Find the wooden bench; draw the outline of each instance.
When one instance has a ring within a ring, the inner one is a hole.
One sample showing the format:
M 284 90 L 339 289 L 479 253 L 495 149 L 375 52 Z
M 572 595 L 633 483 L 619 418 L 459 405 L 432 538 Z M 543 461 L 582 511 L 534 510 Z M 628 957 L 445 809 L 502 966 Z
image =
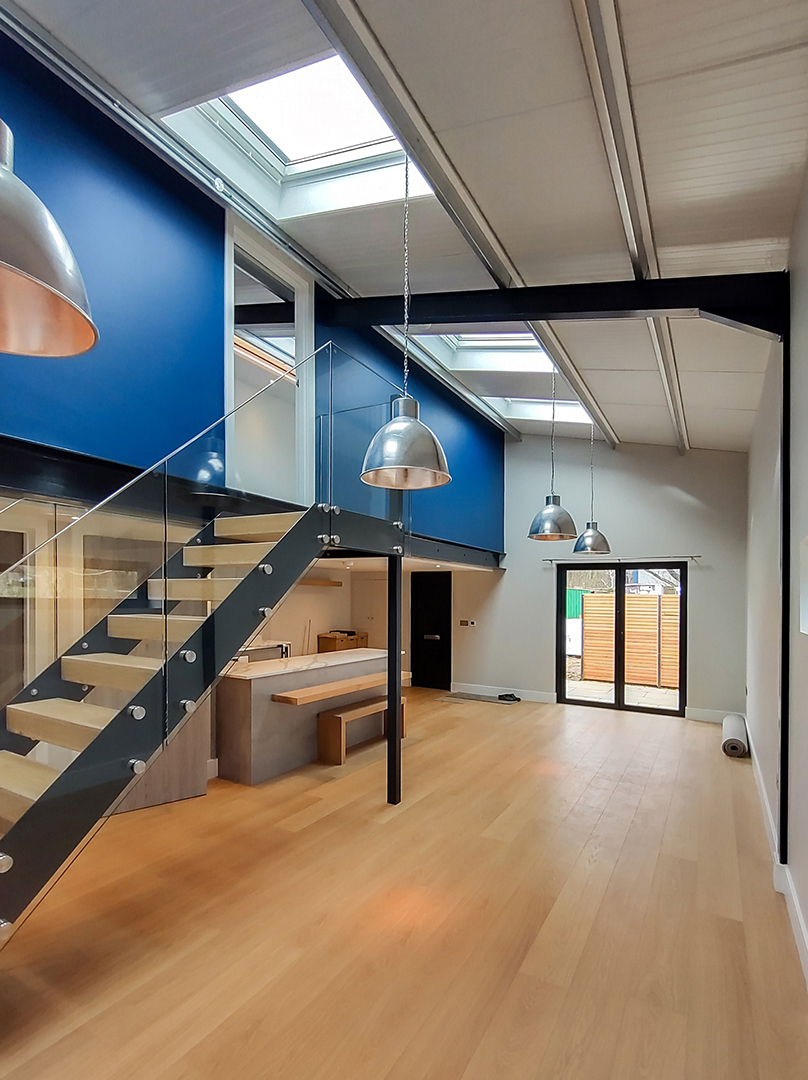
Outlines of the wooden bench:
M 382 686 L 387 686 L 387 672 L 345 679 L 272 695 L 272 700 L 276 702 L 293 705 L 305 705 L 332 698 Z M 409 685 L 411 681 L 411 672 L 402 672 L 402 685 Z
M 343 765 L 346 760 L 346 729 L 349 722 L 379 712 L 383 713 L 386 731 L 387 717 L 387 698 L 379 696 L 340 708 L 319 713 L 317 730 L 318 746 L 318 758 L 323 763 L 331 765 Z M 406 737 L 405 698 L 401 699 L 402 737 Z

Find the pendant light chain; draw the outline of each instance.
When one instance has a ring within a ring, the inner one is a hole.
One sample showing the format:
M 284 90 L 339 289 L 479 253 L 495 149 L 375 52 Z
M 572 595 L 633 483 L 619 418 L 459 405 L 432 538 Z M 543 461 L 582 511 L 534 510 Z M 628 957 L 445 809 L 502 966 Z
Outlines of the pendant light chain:
M 551 419 L 551 475 L 550 494 L 554 496 L 555 458 L 555 411 L 556 395 L 555 368 L 553 368 L 552 377 L 552 396 Z
M 404 363 L 403 390 L 405 398 L 408 393 L 409 363 L 409 335 L 410 301 L 409 252 L 409 155 L 405 153 L 404 179 L 405 183 L 403 229 L 404 267 Z
M 590 432 L 590 516 L 589 520 L 594 522 L 594 455 L 594 425 L 592 422 Z

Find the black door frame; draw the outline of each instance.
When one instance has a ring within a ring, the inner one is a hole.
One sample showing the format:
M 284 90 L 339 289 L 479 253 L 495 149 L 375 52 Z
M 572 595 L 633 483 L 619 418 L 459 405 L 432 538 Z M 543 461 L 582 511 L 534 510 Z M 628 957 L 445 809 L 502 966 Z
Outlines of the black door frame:
M 558 703 L 579 705 L 633 712 L 652 712 L 656 714 L 684 717 L 686 712 L 687 694 L 688 565 L 686 561 L 663 561 L 638 560 L 630 562 L 593 562 L 557 563 L 556 639 L 556 695 Z M 625 583 L 626 571 L 632 569 L 666 569 L 679 571 L 681 584 L 679 632 L 679 708 L 675 710 L 646 708 L 625 703 Z M 615 570 L 615 676 L 614 680 L 615 702 L 596 702 L 568 697 L 566 691 L 566 578 L 568 570 L 594 569 Z

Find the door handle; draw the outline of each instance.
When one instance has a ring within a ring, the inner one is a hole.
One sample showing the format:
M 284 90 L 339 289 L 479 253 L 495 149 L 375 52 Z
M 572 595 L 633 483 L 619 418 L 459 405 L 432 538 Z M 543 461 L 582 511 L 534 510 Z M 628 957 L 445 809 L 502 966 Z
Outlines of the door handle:
M 440 639 L 440 635 L 434 634 L 424 634 L 424 640 L 439 641 Z

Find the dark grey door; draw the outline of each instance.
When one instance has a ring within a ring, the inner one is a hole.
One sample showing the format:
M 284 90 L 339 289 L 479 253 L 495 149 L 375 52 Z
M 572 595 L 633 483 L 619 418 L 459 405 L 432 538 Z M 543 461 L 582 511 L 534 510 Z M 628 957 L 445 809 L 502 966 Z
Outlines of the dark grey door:
M 452 572 L 437 572 L 413 572 L 411 576 L 411 651 L 412 685 L 447 690 L 451 689 L 452 669 Z

